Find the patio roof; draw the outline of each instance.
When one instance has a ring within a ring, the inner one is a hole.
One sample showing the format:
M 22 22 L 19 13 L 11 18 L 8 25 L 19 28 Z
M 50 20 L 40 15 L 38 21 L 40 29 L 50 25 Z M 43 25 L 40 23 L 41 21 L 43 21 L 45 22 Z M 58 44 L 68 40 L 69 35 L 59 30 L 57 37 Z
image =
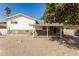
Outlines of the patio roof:
M 48 24 L 50 23 L 47 23 L 43 24 L 31 24 L 34 26 L 56 26 L 63 27 L 63 24 L 61 23 L 56 23 Z

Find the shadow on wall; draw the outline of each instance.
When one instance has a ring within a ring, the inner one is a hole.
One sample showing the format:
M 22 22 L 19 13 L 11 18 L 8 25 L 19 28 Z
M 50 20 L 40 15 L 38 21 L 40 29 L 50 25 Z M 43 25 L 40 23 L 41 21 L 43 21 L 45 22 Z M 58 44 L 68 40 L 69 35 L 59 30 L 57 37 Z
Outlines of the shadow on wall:
M 60 46 L 62 44 L 67 47 L 70 48 L 79 49 L 79 36 L 73 37 L 75 36 L 67 35 L 63 35 L 63 39 L 55 38 L 53 37 L 48 40 L 55 41 L 59 42 Z

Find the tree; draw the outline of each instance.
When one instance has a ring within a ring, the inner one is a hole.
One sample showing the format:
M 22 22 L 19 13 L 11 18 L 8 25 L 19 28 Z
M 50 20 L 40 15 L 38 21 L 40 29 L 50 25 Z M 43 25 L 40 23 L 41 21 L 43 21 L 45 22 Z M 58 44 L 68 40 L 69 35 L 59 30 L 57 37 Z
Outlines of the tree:
M 79 4 L 73 3 L 48 3 L 50 4 L 46 4 L 46 9 L 42 17 L 42 19 L 46 22 L 50 23 L 55 22 L 61 22 L 65 23 L 66 20 L 68 23 L 75 24 L 78 22 L 79 22 Z
M 66 19 L 68 23 L 72 24 L 76 24 L 79 19 L 79 4 L 71 3 L 69 4 L 65 4 L 64 6 L 63 15 L 61 15 L 65 18 L 63 20 L 65 21 Z M 61 17 L 61 19 L 62 19 L 62 18 Z
M 44 21 L 48 23 L 57 22 L 58 20 L 58 16 L 56 15 L 60 14 L 59 11 L 61 12 L 61 9 L 63 9 L 63 4 L 53 3 L 49 3 L 47 4 L 46 5 L 46 9 L 42 17 L 43 20 L 44 18 Z
M 8 17 L 10 15 L 11 11 L 12 10 L 8 7 L 5 8 L 6 16 Z

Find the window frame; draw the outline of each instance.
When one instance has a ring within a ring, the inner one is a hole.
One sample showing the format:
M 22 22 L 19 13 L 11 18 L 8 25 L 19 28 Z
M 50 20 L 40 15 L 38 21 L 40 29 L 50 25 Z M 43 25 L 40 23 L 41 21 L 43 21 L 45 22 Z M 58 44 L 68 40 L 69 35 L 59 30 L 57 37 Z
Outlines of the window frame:
M 11 21 L 11 24 L 18 24 L 18 22 L 16 21 Z

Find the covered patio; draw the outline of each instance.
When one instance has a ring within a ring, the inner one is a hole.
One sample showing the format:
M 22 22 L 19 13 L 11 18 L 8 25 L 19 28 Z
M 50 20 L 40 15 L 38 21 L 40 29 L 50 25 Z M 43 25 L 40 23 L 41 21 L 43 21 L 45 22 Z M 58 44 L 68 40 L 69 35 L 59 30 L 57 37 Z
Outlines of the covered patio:
M 35 27 L 35 30 L 33 30 L 33 37 L 42 36 L 46 36 L 48 39 L 51 35 L 53 38 L 53 36 L 57 37 L 58 35 L 61 39 L 62 38 L 63 32 L 63 24 L 61 23 L 54 23 L 50 24 L 46 23 L 47 24 L 36 24 L 32 25 Z

